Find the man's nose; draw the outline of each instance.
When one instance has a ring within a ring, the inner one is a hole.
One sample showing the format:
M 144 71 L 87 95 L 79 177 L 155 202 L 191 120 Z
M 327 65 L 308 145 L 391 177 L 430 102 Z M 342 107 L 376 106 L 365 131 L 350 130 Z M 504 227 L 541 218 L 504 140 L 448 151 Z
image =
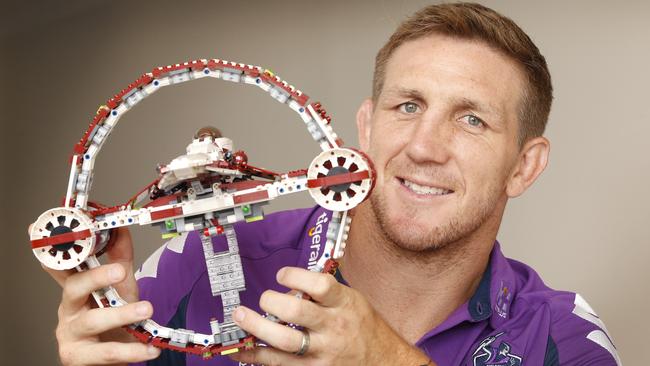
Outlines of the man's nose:
M 450 148 L 452 140 L 453 131 L 453 127 L 450 122 L 445 119 L 445 117 L 432 113 L 429 115 L 424 115 L 416 123 L 412 131 L 412 134 L 406 148 L 406 154 L 415 162 L 427 163 L 425 162 L 444 164 L 450 157 Z

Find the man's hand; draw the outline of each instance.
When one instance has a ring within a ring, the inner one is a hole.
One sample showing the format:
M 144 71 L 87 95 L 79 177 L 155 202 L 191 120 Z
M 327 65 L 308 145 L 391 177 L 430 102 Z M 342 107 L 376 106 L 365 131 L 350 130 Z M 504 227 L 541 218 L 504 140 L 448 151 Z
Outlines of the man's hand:
M 250 309 L 243 307 L 238 308 L 233 315 L 235 322 L 270 346 L 234 354 L 230 357 L 241 362 L 268 365 L 398 365 L 435 365 L 420 350 L 410 345 L 403 339 L 387 324 L 358 291 L 338 283 L 332 275 L 311 272 L 300 268 L 287 267 L 280 270 L 277 275 L 278 283 L 292 289 L 304 292 L 310 296 L 313 301 L 298 298 L 294 295 L 268 290 L 260 298 L 260 307 L 265 311 L 276 316 L 286 322 L 300 325 L 309 333 L 310 342 L 307 352 L 301 356 L 294 354 L 300 350 L 303 340 L 303 332 L 266 319 Z
M 114 242 L 107 253 L 109 263 L 84 272 L 66 271 L 57 271 L 43 267 L 63 288 L 62 298 L 58 310 L 58 325 L 56 329 L 56 336 L 59 346 L 59 353 L 62 365 L 94 365 L 119 364 L 149 360 L 157 357 L 160 352 L 157 348 L 139 343 L 120 327 L 151 317 L 153 310 L 151 304 L 145 301 L 138 302 L 138 291 L 133 271 L 133 248 L 129 231 L 124 227 L 112 232 Z M 130 304 L 115 308 L 93 308 L 94 301 L 91 297 L 91 292 L 110 285 L 114 286 L 122 298 Z

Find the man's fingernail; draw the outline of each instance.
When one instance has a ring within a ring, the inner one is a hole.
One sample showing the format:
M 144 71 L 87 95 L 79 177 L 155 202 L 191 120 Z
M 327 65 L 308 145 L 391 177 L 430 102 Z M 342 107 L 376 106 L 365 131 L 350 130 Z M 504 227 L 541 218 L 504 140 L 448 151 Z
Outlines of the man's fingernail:
M 286 271 L 286 268 L 284 267 L 277 272 L 276 276 L 276 280 L 280 281 L 284 276 Z
M 122 279 L 124 272 L 124 270 L 121 266 L 117 265 L 113 265 L 109 270 L 109 278 L 113 281 L 118 281 Z
M 145 316 L 148 315 L 149 309 L 149 307 L 147 303 L 140 303 L 136 305 L 136 310 L 137 314 L 141 316 Z
M 160 354 L 160 349 L 157 348 L 151 345 L 150 344 L 147 348 L 147 353 L 152 356 L 156 356 Z
M 237 322 L 241 322 L 243 321 L 245 317 L 245 313 L 243 309 L 239 308 L 237 308 L 234 312 L 233 314 L 234 318 Z

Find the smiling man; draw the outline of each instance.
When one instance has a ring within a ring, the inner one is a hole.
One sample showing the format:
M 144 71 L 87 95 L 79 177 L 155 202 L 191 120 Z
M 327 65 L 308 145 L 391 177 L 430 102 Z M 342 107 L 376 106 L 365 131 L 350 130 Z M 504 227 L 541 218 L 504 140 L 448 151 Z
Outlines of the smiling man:
M 552 101 L 551 79 L 543 56 L 525 33 L 513 21 L 481 5 L 462 3 L 428 6 L 401 24 L 377 55 L 372 97 L 362 103 L 356 116 L 361 149 L 373 159 L 378 177 L 372 197 L 355 210 L 347 250 L 336 277 L 303 270 L 318 252 L 332 214 L 319 208 L 274 213 L 263 221 L 236 226 L 248 286 L 241 303 L 254 303 L 259 296 L 259 306 L 237 308 L 232 315 L 235 322 L 270 346 L 207 361 L 166 351 L 158 358 L 158 351 L 106 331 L 153 316 L 151 305 L 145 301 L 113 309 L 88 309 L 89 292 L 112 283 L 126 299 L 135 299 L 139 295 L 132 275 L 132 245 L 126 231 L 118 231 L 116 244 L 107 255 L 115 263 L 72 275 L 51 272 L 64 286 L 57 333 L 62 363 L 78 365 L 146 361 L 148 365 L 235 365 L 239 362 L 272 365 L 563 365 L 621 365 L 604 324 L 578 294 L 549 289 L 529 266 L 504 257 L 496 238 L 507 201 L 525 192 L 545 169 L 550 143 L 542 136 Z M 156 322 L 175 328 L 201 329 L 211 317 L 222 318 L 210 292 L 209 278 L 204 267 L 201 240 L 196 233 L 174 239 L 147 261 L 137 274 L 140 298 L 153 302 Z M 303 328 L 298 330 L 272 322 L 259 314 L 264 311 Z M 311 302 L 286 293 L 287 288 L 310 294 Z M 213 244 L 224 247 L 223 237 Z
M 348 247 L 336 282 L 296 269 L 286 269 L 277 274 L 280 284 L 309 293 L 315 301 L 309 302 L 275 292 L 264 293 L 261 308 L 286 320 L 306 326 L 307 331 L 285 330 L 243 308 L 235 314 L 241 326 L 265 339 L 274 339 L 275 349 L 262 349 L 237 355 L 237 359 L 276 365 L 310 364 L 343 365 L 620 365 L 616 351 L 601 321 L 579 295 L 549 289 L 529 266 L 503 257 L 496 237 L 508 199 L 521 195 L 546 168 L 550 142 L 542 136 L 551 106 L 552 86 L 545 60 L 531 40 L 514 22 L 478 4 L 449 4 L 426 7 L 402 24 L 377 55 L 372 98 L 365 101 L 356 114 L 360 146 L 373 160 L 377 173 L 377 182 L 372 197 L 355 211 Z M 309 340 L 309 351 L 300 357 L 289 353 L 303 348 L 306 336 Z

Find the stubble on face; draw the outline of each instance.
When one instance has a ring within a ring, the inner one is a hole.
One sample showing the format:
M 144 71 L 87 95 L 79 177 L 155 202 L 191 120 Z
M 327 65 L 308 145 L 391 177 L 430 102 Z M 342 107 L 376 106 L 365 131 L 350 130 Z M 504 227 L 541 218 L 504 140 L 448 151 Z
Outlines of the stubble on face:
M 459 245 L 463 242 L 468 240 L 493 216 L 498 202 L 503 193 L 498 184 L 492 183 L 488 186 L 483 188 L 483 194 L 479 197 L 475 197 L 466 205 L 457 204 L 453 214 L 439 225 L 420 227 L 408 218 L 418 216 L 418 207 L 412 207 L 412 215 L 406 216 L 399 216 L 395 209 L 389 206 L 388 201 L 381 190 L 377 190 L 369 197 L 376 228 L 384 238 L 388 239 L 398 251 L 419 255 L 440 251 L 455 243 Z M 422 166 L 408 162 L 400 164 L 400 171 L 407 176 L 413 175 L 433 177 L 436 181 L 453 182 L 454 178 L 442 173 L 438 167 Z

